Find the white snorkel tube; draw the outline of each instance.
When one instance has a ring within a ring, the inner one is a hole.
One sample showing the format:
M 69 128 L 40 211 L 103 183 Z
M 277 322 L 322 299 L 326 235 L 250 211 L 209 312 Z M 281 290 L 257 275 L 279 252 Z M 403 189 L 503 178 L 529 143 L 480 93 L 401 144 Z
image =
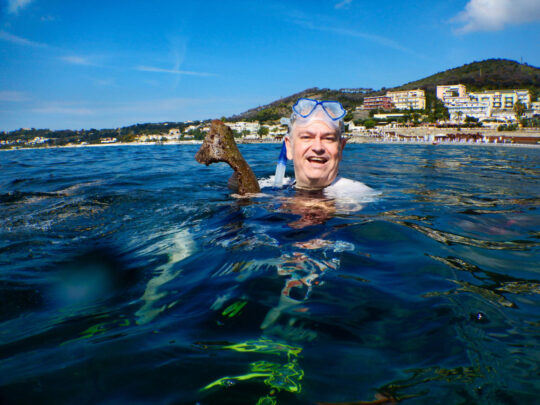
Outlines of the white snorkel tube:
M 281 188 L 283 184 L 284 177 L 286 169 L 287 159 L 287 151 L 285 142 L 283 142 L 281 150 L 276 168 L 274 182 L 274 188 Z
M 287 159 L 287 151 L 285 141 L 283 141 L 282 146 L 276 167 L 274 179 L 274 188 L 281 188 L 283 185 L 284 177 L 286 169 Z M 282 118 L 279 122 L 283 125 L 289 125 L 291 121 L 287 118 Z

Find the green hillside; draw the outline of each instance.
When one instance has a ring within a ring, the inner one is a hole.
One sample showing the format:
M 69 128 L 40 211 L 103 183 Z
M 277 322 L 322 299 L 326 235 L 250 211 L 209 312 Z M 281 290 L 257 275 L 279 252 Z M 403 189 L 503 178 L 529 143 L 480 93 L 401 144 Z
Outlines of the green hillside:
M 311 88 L 273 102 L 267 105 L 255 108 L 229 118 L 231 120 L 258 120 L 263 122 L 273 120 L 290 115 L 291 108 L 294 102 L 300 97 L 337 100 L 349 111 L 362 104 L 364 97 L 368 96 L 383 95 L 389 90 L 400 90 L 420 88 L 426 90 L 428 100 L 434 100 L 436 85 L 451 84 L 465 84 L 468 90 L 475 91 L 493 89 L 530 89 L 533 101 L 540 95 L 540 69 L 532 66 L 505 59 L 489 59 L 481 62 L 475 62 L 441 72 L 422 79 L 393 88 L 383 88 L 377 91 L 369 89 L 351 93 L 347 91 L 327 89 Z
M 264 122 L 267 121 L 278 120 L 282 117 L 286 117 L 290 115 L 292 106 L 297 99 L 301 97 L 313 98 L 323 100 L 339 100 L 347 110 L 353 109 L 358 105 L 362 104 L 364 96 L 376 94 L 370 89 L 352 93 L 339 90 L 325 89 L 321 89 L 314 87 L 278 100 L 264 106 L 260 106 L 249 110 L 245 112 L 228 118 L 228 120 L 236 121 L 243 120 L 256 120 Z
M 537 91 L 540 89 L 540 68 L 504 59 L 490 59 L 480 62 L 475 62 L 442 72 L 433 75 L 423 79 L 408 83 L 399 87 L 401 89 L 407 89 L 422 88 L 431 92 L 435 92 L 436 85 L 447 84 L 465 84 L 469 90 L 510 89 L 533 89 Z

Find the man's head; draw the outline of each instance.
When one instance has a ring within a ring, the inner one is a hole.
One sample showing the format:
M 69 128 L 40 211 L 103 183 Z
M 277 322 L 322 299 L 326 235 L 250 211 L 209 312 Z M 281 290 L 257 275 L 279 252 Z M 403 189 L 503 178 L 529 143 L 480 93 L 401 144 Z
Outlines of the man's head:
M 342 120 L 346 112 L 338 102 L 334 102 L 299 99 L 293 108 L 288 135 L 285 139 L 287 150 L 287 159 L 293 160 L 297 187 L 308 189 L 321 189 L 331 184 L 337 176 L 343 150 L 346 140 L 341 138 Z

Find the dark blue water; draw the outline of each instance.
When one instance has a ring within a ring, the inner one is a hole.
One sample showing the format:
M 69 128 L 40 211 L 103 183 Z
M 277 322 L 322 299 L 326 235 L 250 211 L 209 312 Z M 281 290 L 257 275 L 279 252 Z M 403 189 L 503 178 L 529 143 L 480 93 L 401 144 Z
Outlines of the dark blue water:
M 451 403 L 516 404 L 535 403 L 540 393 L 540 150 L 530 148 L 412 145 L 347 145 L 341 174 L 365 183 L 383 193 L 355 213 L 333 209 L 333 201 L 310 201 L 290 190 L 267 190 L 265 195 L 248 199 L 234 199 L 225 185 L 231 170 L 223 164 L 206 167 L 193 161 L 197 146 L 143 146 L 5 151 L 0 155 L 0 399 L 5 403 L 304 404 L 394 400 L 412 404 Z M 240 148 L 260 179 L 271 176 L 280 145 L 247 145 Z

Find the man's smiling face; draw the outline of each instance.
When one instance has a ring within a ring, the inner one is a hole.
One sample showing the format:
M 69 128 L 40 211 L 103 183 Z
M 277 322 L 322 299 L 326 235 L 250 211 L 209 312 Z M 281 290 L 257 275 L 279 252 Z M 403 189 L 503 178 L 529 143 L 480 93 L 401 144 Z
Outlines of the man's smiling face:
M 321 120 L 314 120 L 305 126 L 293 126 L 291 133 L 285 140 L 287 147 L 287 159 L 293 160 L 296 180 L 296 186 L 299 188 L 322 188 L 331 184 L 337 176 L 343 148 L 346 140 L 342 140 L 337 130 L 331 128 Z

